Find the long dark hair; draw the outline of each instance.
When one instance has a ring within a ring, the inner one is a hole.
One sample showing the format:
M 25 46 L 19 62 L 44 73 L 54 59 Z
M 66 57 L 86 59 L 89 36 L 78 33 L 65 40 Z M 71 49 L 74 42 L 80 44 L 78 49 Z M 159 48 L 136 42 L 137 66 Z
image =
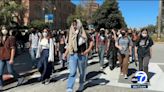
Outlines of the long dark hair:
M 49 39 L 53 37 L 52 36 L 51 30 L 50 30 L 47 28 L 43 29 L 43 30 L 47 30 L 48 34 L 47 38 Z M 43 39 L 43 35 L 41 33 L 41 39 Z M 42 31 L 42 32 L 43 32 L 44 31 Z
M 145 40 L 145 44 L 143 45 L 147 45 L 146 44 L 149 39 L 148 31 L 145 27 L 144 29 L 141 29 L 141 31 L 139 41 L 141 41 L 143 39 L 142 32 L 145 31 L 147 32 L 147 36 Z
M 3 36 L 4 36 L 2 32 L 2 26 L 0 29 L 1 30 L 0 33 L 0 45 L 4 44 L 3 43 Z M 8 29 L 6 27 L 6 29 L 8 32 L 6 35 L 6 37 L 5 42 L 8 37 L 9 37 L 9 33 Z

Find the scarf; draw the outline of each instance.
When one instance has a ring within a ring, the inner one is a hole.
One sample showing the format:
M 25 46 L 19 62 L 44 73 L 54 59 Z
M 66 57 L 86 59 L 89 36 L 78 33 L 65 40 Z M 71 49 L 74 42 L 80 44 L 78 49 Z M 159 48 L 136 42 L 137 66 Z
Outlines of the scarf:
M 73 25 L 71 25 L 69 33 L 68 46 L 69 55 L 70 54 L 74 54 L 72 53 L 78 51 L 78 46 L 77 45 L 78 43 L 76 42 L 80 39 L 78 39 L 79 37 L 77 36 L 80 36 L 86 39 L 87 39 L 87 36 L 85 31 L 80 20 L 77 20 L 77 30 L 74 29 Z

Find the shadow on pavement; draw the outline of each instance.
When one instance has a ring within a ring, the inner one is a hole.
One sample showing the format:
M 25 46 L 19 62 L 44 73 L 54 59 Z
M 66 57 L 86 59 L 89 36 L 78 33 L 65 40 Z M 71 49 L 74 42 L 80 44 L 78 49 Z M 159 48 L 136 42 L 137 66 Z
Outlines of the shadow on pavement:
M 110 81 L 103 78 L 102 79 L 98 78 L 94 79 L 93 79 L 89 81 L 88 82 L 88 83 L 84 85 L 84 90 L 83 91 L 87 89 L 88 88 L 100 85 L 105 85 L 110 82 Z M 81 91 L 77 91 L 75 92 L 79 92 Z
M 39 77 L 35 78 L 33 78 L 28 80 L 28 81 L 23 84 L 24 85 L 29 85 L 27 84 L 34 85 L 36 83 L 37 83 L 41 82 L 39 81 Z
M 136 73 L 137 69 L 133 68 L 129 68 L 128 71 L 128 76 L 130 76 L 135 73 Z
M 69 73 L 64 73 L 66 74 L 60 74 L 59 76 L 55 75 L 54 74 L 51 78 L 51 82 L 56 82 L 60 80 L 64 80 L 62 81 L 67 80 Z
M 91 62 L 89 65 L 89 66 L 92 65 L 99 63 L 100 62 Z
M 105 72 L 101 71 L 91 71 L 93 72 L 89 72 L 86 76 L 86 81 L 91 79 L 101 74 L 107 74 Z
M 157 73 L 150 72 L 148 74 L 148 78 L 150 79 Z

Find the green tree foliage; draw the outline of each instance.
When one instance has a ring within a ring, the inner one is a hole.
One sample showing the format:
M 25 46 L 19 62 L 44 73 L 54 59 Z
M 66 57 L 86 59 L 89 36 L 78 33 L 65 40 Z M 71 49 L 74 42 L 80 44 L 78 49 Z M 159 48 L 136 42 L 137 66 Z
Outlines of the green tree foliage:
M 94 27 L 101 28 L 103 27 L 104 28 L 110 29 L 114 28 L 119 29 L 123 27 L 127 27 L 127 26 L 122 15 L 121 11 L 119 9 L 117 0 L 105 0 L 105 1 L 102 5 L 94 14 L 92 18 L 94 20 L 92 20 L 94 25 L 96 26 Z
M 33 27 L 39 29 L 39 30 L 43 30 L 44 28 L 48 27 L 48 24 L 45 23 L 44 20 L 35 20 L 31 22 L 29 26 L 29 27 Z
M 81 5 L 77 5 L 75 11 L 75 13 L 71 15 L 67 18 L 67 25 L 70 26 L 73 20 L 76 19 L 80 19 L 82 22 L 84 27 L 88 26 L 87 25 L 87 23 L 86 18 L 87 20 L 86 16 L 86 12 L 83 6 Z
M 23 10 L 23 6 L 12 0 L 1 0 L 0 3 L 0 22 L 1 20 L 0 25 L 9 25 L 12 20 L 13 16 L 12 15 L 16 12 L 21 12 L 19 11 Z
M 157 28 L 157 26 L 155 25 L 150 24 L 151 25 L 149 25 L 142 28 L 146 28 L 150 33 L 155 33 Z

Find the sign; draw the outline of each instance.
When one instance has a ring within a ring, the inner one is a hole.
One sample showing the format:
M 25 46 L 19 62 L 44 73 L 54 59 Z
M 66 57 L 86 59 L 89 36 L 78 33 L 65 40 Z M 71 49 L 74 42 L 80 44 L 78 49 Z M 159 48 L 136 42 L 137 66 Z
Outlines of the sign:
M 148 78 L 147 74 L 143 71 L 140 71 L 136 72 L 136 73 L 134 77 L 132 77 L 132 82 L 134 83 L 138 83 L 140 85 L 131 85 L 131 88 L 148 88 L 148 85 L 144 83 L 146 83 Z
M 137 77 L 138 81 L 137 83 L 142 84 L 146 83 L 147 81 L 147 74 L 146 73 L 142 71 L 138 71 L 135 75 Z
M 50 23 L 53 23 L 54 17 L 54 15 L 52 14 L 46 14 L 45 17 L 45 22 L 48 23 L 46 22 Z

